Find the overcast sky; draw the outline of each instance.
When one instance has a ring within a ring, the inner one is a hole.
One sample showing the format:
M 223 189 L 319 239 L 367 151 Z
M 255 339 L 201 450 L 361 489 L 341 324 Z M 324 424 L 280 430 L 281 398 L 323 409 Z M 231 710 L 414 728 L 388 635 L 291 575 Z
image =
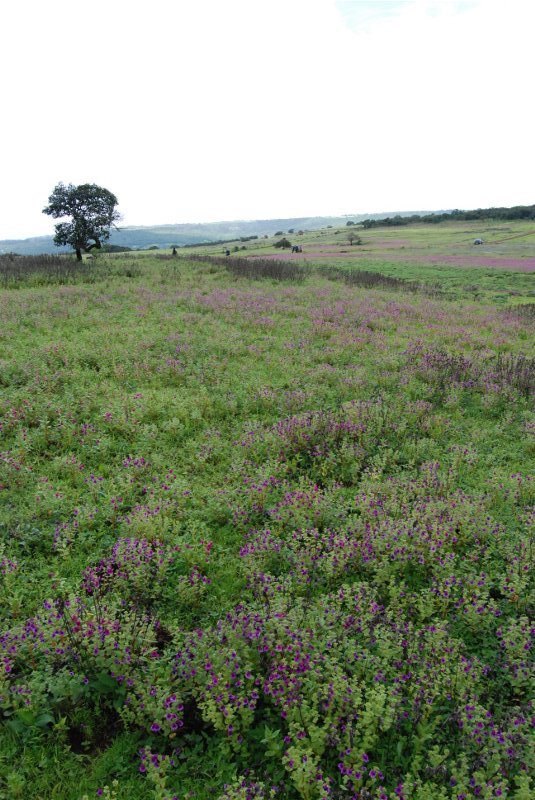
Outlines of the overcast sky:
M 478 207 L 535 203 L 533 98 L 535 2 L 528 0 L 190 0 L 21 0 L 1 3 L 0 91 L 0 239 L 53 233 L 54 220 L 40 213 L 56 183 L 97 183 L 116 193 L 125 225 Z

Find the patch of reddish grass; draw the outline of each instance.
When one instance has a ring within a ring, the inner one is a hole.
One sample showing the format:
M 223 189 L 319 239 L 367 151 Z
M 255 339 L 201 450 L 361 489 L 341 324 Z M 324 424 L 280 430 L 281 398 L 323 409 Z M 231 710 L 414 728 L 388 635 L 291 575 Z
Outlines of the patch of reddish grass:
M 500 257 L 481 255 L 441 255 L 427 258 L 420 256 L 413 259 L 422 262 L 441 264 L 450 264 L 454 266 L 465 267 L 476 266 L 503 269 L 530 273 L 535 271 L 535 258 L 530 257 L 522 258 Z

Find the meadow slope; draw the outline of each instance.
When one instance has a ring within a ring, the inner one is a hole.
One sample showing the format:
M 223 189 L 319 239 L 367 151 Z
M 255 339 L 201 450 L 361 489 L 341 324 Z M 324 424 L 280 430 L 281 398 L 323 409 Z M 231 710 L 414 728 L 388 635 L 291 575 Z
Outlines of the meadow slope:
M 425 245 L 416 226 L 400 233 L 372 230 L 360 247 L 338 244 L 348 231 L 302 234 L 304 254 L 287 280 L 243 278 L 226 263 L 142 255 L 103 259 L 66 278 L 35 274 L 8 282 L 0 292 L 0 709 L 0 797 L 72 800 L 102 796 L 119 800 L 209 798 L 448 800 L 503 797 L 527 800 L 533 796 L 532 609 L 535 425 L 532 278 L 528 271 L 446 262 L 448 227 Z M 375 289 L 345 275 L 357 269 L 398 279 Z M 252 245 L 232 255 L 243 260 L 273 253 Z M 335 254 L 314 260 L 306 250 L 335 249 Z M 528 250 L 496 256 L 530 259 Z M 467 252 L 475 230 L 464 224 Z M 350 261 L 339 249 L 358 251 Z

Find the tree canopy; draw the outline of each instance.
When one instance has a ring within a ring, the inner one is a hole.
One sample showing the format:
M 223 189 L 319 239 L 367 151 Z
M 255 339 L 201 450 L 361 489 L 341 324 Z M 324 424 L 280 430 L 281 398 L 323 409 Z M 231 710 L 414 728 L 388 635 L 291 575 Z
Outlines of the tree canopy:
M 58 246 L 68 245 L 74 248 L 78 260 L 82 259 L 81 250 L 100 249 L 103 241 L 109 240 L 111 227 L 121 218 L 116 208 L 118 202 L 117 197 L 108 190 L 95 184 L 67 185 L 59 182 L 48 199 L 49 203 L 42 212 L 55 218 L 70 218 L 70 220 L 55 225 L 54 243 Z

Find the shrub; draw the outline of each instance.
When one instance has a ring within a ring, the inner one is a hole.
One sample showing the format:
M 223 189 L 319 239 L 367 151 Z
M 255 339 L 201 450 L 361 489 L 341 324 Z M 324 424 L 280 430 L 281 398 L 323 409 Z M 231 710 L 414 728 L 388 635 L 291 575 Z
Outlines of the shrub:
M 284 237 L 275 243 L 274 242 L 274 247 L 284 249 L 288 249 L 292 247 L 292 245 L 290 241 L 285 237 Z
M 285 281 L 302 282 L 305 277 L 305 270 L 294 262 L 290 262 L 267 259 L 248 259 L 227 257 L 195 256 L 192 260 L 223 266 L 237 277 L 252 279 L 271 279 L 279 281 Z

